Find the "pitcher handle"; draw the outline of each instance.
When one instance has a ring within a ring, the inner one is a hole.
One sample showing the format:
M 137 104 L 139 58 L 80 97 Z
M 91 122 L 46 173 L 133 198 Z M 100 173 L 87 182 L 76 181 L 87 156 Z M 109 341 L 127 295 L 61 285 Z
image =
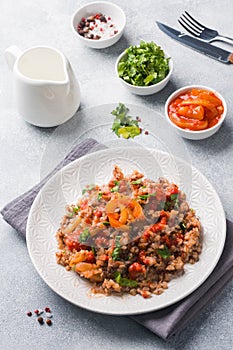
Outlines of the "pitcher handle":
M 16 60 L 22 53 L 22 51 L 16 46 L 11 46 L 5 50 L 5 57 L 8 65 L 11 70 L 13 70 L 14 65 Z

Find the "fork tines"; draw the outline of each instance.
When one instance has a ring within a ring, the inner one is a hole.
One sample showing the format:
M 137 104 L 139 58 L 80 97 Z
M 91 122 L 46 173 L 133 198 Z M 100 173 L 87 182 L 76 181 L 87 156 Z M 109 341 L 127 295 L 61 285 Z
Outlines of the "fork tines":
M 186 10 L 180 17 L 178 20 L 179 23 L 191 34 L 197 37 L 200 36 L 201 32 L 205 29 L 205 27 L 194 19 Z

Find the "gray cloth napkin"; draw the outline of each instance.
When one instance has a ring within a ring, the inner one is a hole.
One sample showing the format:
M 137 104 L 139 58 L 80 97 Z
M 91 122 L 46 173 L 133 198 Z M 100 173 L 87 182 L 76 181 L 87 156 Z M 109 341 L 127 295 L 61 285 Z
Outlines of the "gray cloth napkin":
M 225 247 L 222 255 L 215 269 L 209 277 L 198 289 L 181 301 L 173 305 L 158 311 L 140 315 L 130 316 L 133 319 L 144 326 L 157 335 L 166 340 L 182 331 L 204 306 L 205 307 L 233 276 L 233 223 L 227 220 L 227 234 Z M 50 174 L 37 185 L 8 204 L 0 211 L 4 219 L 8 223 L 25 237 L 26 233 L 26 223 L 30 208 L 38 192 L 51 176 L 64 166 L 74 160 L 88 153 L 96 150 L 100 144 L 96 141 L 92 139 L 87 139 L 74 147 L 64 159 Z
M 26 192 L 10 202 L 0 211 L 5 221 L 8 223 L 25 237 L 26 237 L 26 227 L 28 215 L 32 204 L 36 196 L 45 183 L 59 170 L 66 165 L 75 160 L 97 149 L 100 144 L 96 141 L 92 139 L 86 139 L 86 140 L 78 144 L 73 148 L 71 150 L 61 162 L 57 165 L 53 171 L 48 174 L 45 178 L 31 189 Z

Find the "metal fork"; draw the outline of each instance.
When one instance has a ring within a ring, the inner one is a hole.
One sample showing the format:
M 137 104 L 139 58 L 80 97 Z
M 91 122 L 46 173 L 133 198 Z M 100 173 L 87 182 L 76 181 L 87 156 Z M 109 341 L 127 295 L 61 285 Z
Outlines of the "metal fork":
M 179 17 L 178 21 L 182 27 L 186 29 L 192 35 L 210 43 L 216 41 L 223 41 L 225 42 L 233 45 L 233 39 L 219 34 L 218 31 L 207 27 L 197 21 L 186 11 Z

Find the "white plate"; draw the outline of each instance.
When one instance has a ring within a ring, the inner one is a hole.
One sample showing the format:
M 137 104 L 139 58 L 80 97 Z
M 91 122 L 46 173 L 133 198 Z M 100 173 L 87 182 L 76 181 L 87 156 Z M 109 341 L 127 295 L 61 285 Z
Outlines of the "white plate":
M 27 227 L 27 243 L 30 256 L 38 272 L 47 284 L 58 294 L 74 304 L 89 310 L 107 314 L 124 315 L 144 313 L 164 308 L 180 300 L 188 295 L 201 285 L 211 273 L 219 260 L 224 246 L 226 231 L 226 221 L 222 205 L 218 196 L 211 184 L 199 171 L 181 160 L 158 150 L 138 148 L 118 148 L 109 149 L 90 154 L 73 162 L 65 167 L 49 180 L 35 199 L 29 215 Z M 159 176 L 163 176 L 176 183 L 187 193 L 190 206 L 195 209 L 197 214 L 200 218 L 204 229 L 203 248 L 199 262 L 193 265 L 185 264 L 185 275 L 171 281 L 167 290 L 159 296 L 155 295 L 148 299 L 143 299 L 140 295 L 135 296 L 125 295 L 123 297 L 115 296 L 92 295 L 90 291 L 91 284 L 73 272 L 67 272 L 64 267 L 57 264 L 55 254 L 58 249 L 55 234 L 64 213 L 65 203 L 76 203 L 77 199 L 81 194 L 81 190 L 88 184 L 94 183 L 99 184 L 107 183 L 111 177 L 113 164 L 118 164 L 126 174 L 135 169 L 143 172 L 147 177 L 156 180 Z

